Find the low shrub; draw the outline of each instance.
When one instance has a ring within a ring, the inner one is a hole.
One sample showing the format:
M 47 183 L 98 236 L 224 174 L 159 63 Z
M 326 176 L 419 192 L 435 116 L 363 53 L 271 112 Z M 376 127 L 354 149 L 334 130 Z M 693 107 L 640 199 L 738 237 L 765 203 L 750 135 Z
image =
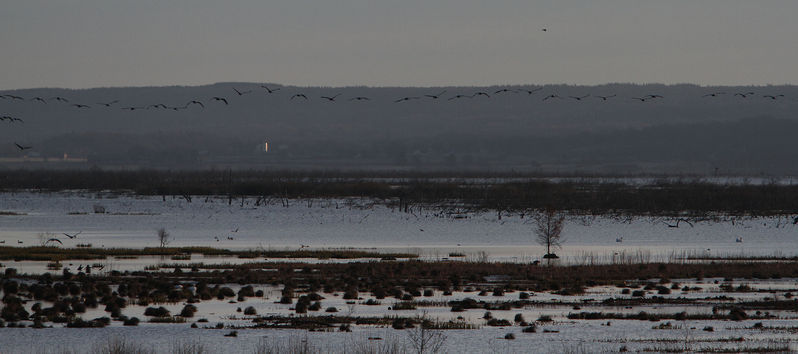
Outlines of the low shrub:
M 165 317 L 170 315 L 170 313 L 166 308 L 162 307 L 157 308 L 153 307 L 147 307 L 149 308 L 145 309 L 144 315 L 147 316 Z

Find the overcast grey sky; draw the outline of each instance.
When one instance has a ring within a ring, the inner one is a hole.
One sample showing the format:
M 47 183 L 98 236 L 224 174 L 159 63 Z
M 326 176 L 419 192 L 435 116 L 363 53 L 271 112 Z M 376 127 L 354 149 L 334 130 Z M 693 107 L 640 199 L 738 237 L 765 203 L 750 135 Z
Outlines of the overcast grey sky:
M 0 9 L 0 88 L 192 85 L 226 81 L 248 81 L 321 86 L 367 85 L 372 86 L 416 86 L 561 83 L 598 84 L 606 82 L 728 84 L 794 84 L 798 79 L 798 0 L 508 0 L 339 0 L 335 1 L 203 0 L 40 0 L 4 1 Z

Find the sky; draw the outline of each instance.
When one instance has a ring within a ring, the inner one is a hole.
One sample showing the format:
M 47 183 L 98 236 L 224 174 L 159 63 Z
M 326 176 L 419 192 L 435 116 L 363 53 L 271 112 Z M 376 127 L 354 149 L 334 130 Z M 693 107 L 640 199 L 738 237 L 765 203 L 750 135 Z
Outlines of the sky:
M 18 1 L 4 0 L 0 12 L 0 89 L 47 87 L 79 88 L 121 86 L 197 85 L 231 81 L 264 82 L 306 86 L 468 86 L 518 84 L 689 83 L 704 85 L 740 85 L 795 84 L 798 80 L 798 0 L 493 0 L 338 0 L 334 1 L 302 0 L 275 1 L 267 0 L 34 0 Z

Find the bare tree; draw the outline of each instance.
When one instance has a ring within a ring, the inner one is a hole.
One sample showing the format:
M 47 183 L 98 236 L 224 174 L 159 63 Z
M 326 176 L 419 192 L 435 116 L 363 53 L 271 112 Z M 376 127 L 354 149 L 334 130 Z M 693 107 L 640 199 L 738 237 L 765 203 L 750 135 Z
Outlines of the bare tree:
M 421 322 L 416 330 L 411 330 L 407 332 L 409 338 L 412 346 L 416 353 L 420 354 L 431 353 L 437 353 L 441 351 L 447 339 L 446 335 L 440 330 L 432 329 L 433 323 L 426 319 L 426 312 L 421 317 Z
M 536 226 L 534 231 L 539 244 L 546 246 L 547 252 L 544 258 L 559 258 L 551 252 L 552 247 L 556 248 L 561 247 L 562 239 L 561 235 L 564 224 L 565 217 L 553 208 L 548 208 L 534 216 L 535 226 Z
M 165 228 L 159 228 L 157 231 L 157 237 L 160 244 L 160 247 L 163 248 L 170 243 L 170 235 L 168 231 L 167 232 Z

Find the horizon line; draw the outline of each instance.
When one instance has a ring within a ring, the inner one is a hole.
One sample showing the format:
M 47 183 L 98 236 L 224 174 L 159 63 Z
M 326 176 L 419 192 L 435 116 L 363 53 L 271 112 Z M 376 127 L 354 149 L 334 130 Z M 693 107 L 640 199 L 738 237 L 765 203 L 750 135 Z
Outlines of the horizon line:
M 704 88 L 715 87 L 793 87 L 798 85 L 789 83 L 775 84 L 771 83 L 765 84 L 700 84 L 687 82 L 679 83 L 646 82 L 642 83 L 636 82 L 610 82 L 595 84 L 571 83 L 542 83 L 508 84 L 462 85 L 449 84 L 445 85 L 385 85 L 381 86 L 367 85 L 307 85 L 287 84 L 272 82 L 238 81 L 221 81 L 212 83 L 196 84 L 174 84 L 152 85 L 110 86 L 72 87 L 45 86 L 33 87 L 0 89 L 0 92 L 35 90 L 74 90 L 121 89 L 174 88 L 195 88 L 222 85 L 273 85 L 277 87 L 291 87 L 309 89 L 331 88 L 340 89 L 356 88 L 377 89 L 408 89 L 427 88 L 431 89 L 438 88 L 477 88 L 500 87 L 535 87 L 558 86 L 591 87 L 611 86 L 616 85 L 645 86 L 692 86 Z

